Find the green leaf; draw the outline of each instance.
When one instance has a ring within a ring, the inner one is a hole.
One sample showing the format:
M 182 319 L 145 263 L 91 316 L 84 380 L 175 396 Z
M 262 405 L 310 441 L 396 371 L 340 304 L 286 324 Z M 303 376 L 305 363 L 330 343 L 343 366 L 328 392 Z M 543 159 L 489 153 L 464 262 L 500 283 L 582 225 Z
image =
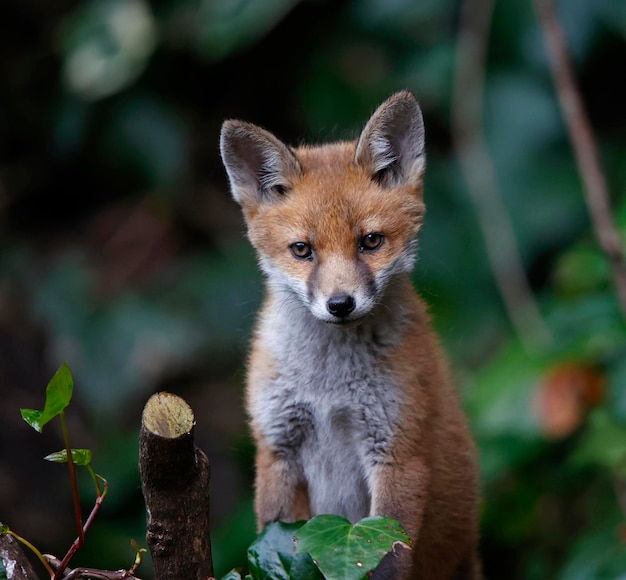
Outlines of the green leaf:
M 248 561 L 251 578 L 255 580 L 287 580 L 294 578 L 301 580 L 319 580 L 323 578 L 315 566 L 309 555 L 304 553 L 296 554 L 296 547 L 294 541 L 294 534 L 305 522 L 287 523 L 277 522 L 269 525 L 258 537 L 248 550 Z
M 37 431 L 41 433 L 43 426 L 46 422 L 42 422 L 43 412 L 38 410 L 32 409 L 20 409 L 21 415 L 24 420 L 33 428 Z
M 582 436 L 581 442 L 572 457 L 572 461 L 581 465 L 589 464 L 598 465 L 618 472 L 626 477 L 626 428 L 615 421 L 606 410 L 600 408 L 590 414 L 587 426 Z
M 72 460 L 75 465 L 82 466 L 86 466 L 90 464 L 92 459 L 92 453 L 90 449 L 71 449 Z M 67 463 L 67 451 L 64 449 L 48 455 L 44 459 L 48 461 L 59 463 Z
M 0 536 L 3 536 L 8 534 L 10 530 L 9 526 L 5 525 L 0 525 Z
M 6 569 L 4 565 L 4 563 L 2 559 L 0 559 L 0 580 L 7 580 L 7 576 Z
M 392 519 L 375 516 L 366 518 L 353 525 L 345 518 L 334 515 L 321 515 L 312 519 L 299 529 L 296 535 L 297 551 L 309 553 L 325 577 L 335 580 L 360 580 L 366 578 L 368 572 L 376 568 L 385 554 L 392 550 L 394 543 L 399 541 L 409 544 L 410 540 L 398 522 Z
M 74 386 L 71 371 L 67 363 L 63 363 L 49 382 L 46 389 L 46 398 L 43 411 L 31 409 L 20 409 L 22 417 L 34 430 L 42 432 L 43 427 L 51 420 L 62 412 L 69 404 L 71 400 Z

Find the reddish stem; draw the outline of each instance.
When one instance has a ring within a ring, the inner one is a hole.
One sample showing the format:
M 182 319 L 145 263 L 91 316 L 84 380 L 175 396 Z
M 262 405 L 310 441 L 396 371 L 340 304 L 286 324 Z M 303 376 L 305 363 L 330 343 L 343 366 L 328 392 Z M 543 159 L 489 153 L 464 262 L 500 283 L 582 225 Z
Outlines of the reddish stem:
M 84 542 L 84 537 L 101 507 L 108 492 L 108 482 L 103 479 L 104 490 L 102 494 L 98 496 L 92 510 L 80 531 L 81 532 L 72 544 L 55 573 L 53 580 L 62 580 L 64 571 L 75 554 L 82 546 Z
M 84 541 L 83 532 L 83 525 L 80 504 L 80 499 L 77 482 L 76 471 L 71 452 L 71 448 L 67 426 L 64 411 L 61 411 L 59 416 L 60 418 L 63 438 L 67 456 L 67 460 L 70 478 L 74 512 L 77 530 L 82 543 Z

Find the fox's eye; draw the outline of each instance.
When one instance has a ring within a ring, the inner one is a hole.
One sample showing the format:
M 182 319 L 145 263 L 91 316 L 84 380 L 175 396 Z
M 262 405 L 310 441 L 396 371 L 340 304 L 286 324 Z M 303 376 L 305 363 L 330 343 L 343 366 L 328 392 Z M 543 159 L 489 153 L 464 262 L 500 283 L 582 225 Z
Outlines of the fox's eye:
M 379 233 L 369 233 L 360 239 L 358 247 L 359 251 L 372 251 L 378 249 L 383 243 L 384 239 L 384 235 Z
M 311 245 L 305 242 L 296 242 L 292 244 L 291 243 L 290 248 L 292 253 L 296 258 L 303 259 L 309 259 L 312 255 L 312 250 Z

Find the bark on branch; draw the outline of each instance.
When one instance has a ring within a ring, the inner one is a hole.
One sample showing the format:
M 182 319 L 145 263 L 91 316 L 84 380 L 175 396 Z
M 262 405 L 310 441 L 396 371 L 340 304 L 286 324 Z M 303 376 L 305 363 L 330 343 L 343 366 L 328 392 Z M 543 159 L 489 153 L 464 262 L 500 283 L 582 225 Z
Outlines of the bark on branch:
M 463 0 L 461 20 L 457 44 L 452 108 L 454 141 L 461 168 L 474 204 L 484 238 L 488 257 L 499 291 L 516 334 L 528 348 L 545 346 L 551 342 L 551 335 L 543 319 L 526 276 L 510 217 L 503 201 L 494 165 L 486 146 L 483 129 L 484 84 L 489 33 L 495 0 Z
M 159 393 L 151 397 L 144 408 L 140 436 L 140 471 L 148 518 L 146 539 L 153 559 L 155 580 L 205 580 L 213 575 L 209 528 L 209 463 L 205 454 L 194 446 L 193 435 L 194 419 L 193 412 L 183 399 L 167 393 Z
M 551 0 L 535 0 L 535 6 L 543 31 L 549 57 L 553 79 L 557 92 L 562 112 L 568 128 L 578 167 L 584 186 L 586 202 L 590 213 L 596 238 L 610 264 L 613 280 L 622 314 L 626 319 L 626 264 L 620 238 L 611 213 L 608 190 L 602 169 L 592 129 L 585 111 L 584 105 L 578 89 L 564 33 Z
M 4 566 L 8 580 L 37 580 L 39 577 L 35 572 L 30 562 L 21 548 L 18 541 L 10 535 L 2 535 L 0 538 L 0 561 Z

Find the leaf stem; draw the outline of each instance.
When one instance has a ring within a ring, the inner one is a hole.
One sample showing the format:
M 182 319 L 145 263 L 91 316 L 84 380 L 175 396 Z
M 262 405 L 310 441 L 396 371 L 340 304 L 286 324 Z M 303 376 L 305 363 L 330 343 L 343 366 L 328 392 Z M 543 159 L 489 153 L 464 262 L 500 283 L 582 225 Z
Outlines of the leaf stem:
M 86 467 L 91 477 L 93 482 L 96 489 L 96 493 L 97 497 L 103 496 L 103 493 L 99 483 L 98 479 L 100 479 L 106 483 L 103 477 L 96 474 L 91 465 L 87 464 Z

